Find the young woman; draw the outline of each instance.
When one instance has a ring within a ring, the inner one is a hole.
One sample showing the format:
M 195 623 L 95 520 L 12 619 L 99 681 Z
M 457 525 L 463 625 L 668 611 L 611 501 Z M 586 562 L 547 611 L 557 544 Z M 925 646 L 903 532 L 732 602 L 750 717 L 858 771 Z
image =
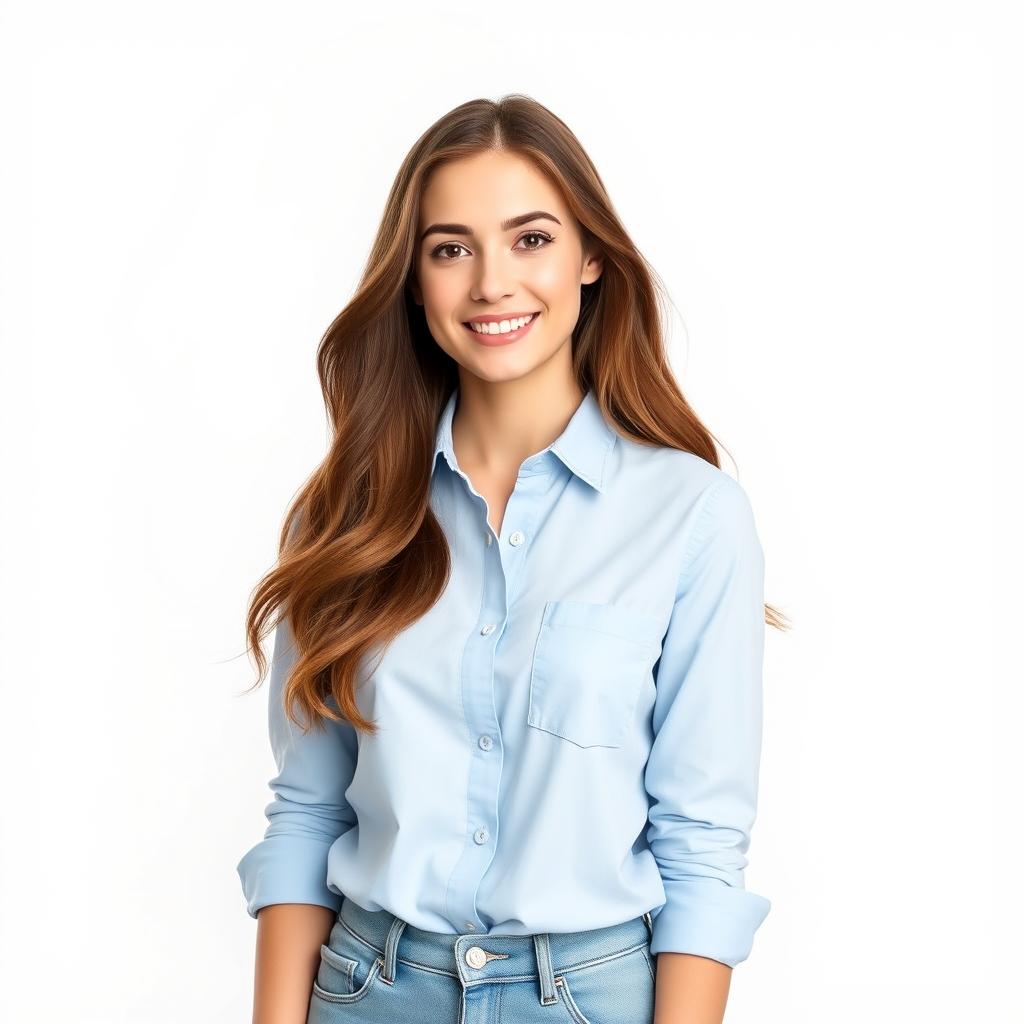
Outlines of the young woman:
M 328 455 L 294 500 L 281 531 L 279 563 L 255 590 L 247 626 L 262 680 L 267 666 L 259 642 L 275 618 L 269 700 L 270 736 L 277 766 L 265 837 L 237 864 L 249 912 L 258 919 L 254 1021 L 475 1024 L 721 1022 L 733 966 L 745 959 L 771 904 L 742 882 L 759 776 L 764 625 L 785 622 L 763 599 L 763 555 L 746 491 L 719 467 L 714 441 L 679 391 L 666 360 L 653 273 L 620 224 L 596 170 L 566 124 L 536 101 L 514 95 L 461 104 L 416 142 L 398 173 L 358 292 L 321 339 L 318 368 L 334 435 Z

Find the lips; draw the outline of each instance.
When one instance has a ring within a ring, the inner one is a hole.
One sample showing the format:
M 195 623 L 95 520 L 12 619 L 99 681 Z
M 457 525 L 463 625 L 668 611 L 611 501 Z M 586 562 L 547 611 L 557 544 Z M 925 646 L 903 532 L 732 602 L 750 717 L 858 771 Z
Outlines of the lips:
M 540 312 L 533 312 L 530 321 L 520 328 L 504 333 L 484 333 L 476 331 L 469 322 L 463 322 L 463 326 L 478 344 L 488 347 L 500 346 L 514 342 L 524 337 L 532 328 L 539 318 Z M 500 319 L 514 319 L 514 317 L 503 317 Z

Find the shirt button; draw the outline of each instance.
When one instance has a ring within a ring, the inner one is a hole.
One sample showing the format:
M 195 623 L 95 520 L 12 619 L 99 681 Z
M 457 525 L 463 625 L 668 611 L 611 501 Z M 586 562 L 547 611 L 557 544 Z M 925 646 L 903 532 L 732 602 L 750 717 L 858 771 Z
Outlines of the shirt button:
M 481 628 L 480 633 L 485 636 L 489 635 L 496 629 L 496 624 L 490 623 L 492 624 L 487 624 Z
M 476 925 L 472 922 L 468 920 L 465 924 L 466 929 L 470 931 L 475 931 Z
M 492 542 L 492 535 L 490 531 L 485 532 L 485 541 L 487 546 L 491 546 Z
M 479 946 L 472 946 L 466 951 L 465 960 L 471 967 L 479 969 L 485 965 L 487 961 L 487 957 L 484 951 Z
M 481 735 L 478 741 L 479 747 L 484 750 L 490 750 L 493 744 L 492 738 L 488 735 Z
M 525 539 L 525 535 L 522 531 L 516 530 L 509 536 L 509 542 L 514 546 L 520 545 Z
M 474 839 L 477 844 L 483 844 L 487 842 L 489 837 L 488 831 L 486 827 L 480 827 L 474 834 Z

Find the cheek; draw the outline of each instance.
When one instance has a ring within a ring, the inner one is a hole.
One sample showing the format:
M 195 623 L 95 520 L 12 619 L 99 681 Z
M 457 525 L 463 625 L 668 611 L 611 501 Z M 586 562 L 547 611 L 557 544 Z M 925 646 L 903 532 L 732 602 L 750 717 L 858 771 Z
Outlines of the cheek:
M 579 270 L 570 261 L 550 260 L 537 262 L 523 281 L 528 288 L 542 300 L 549 309 L 553 311 L 563 306 L 571 306 L 579 300 Z
M 439 317 L 444 317 L 458 307 L 459 303 L 464 301 L 465 291 L 464 283 L 458 280 L 455 274 L 432 273 L 428 270 L 420 275 L 419 284 L 427 313 Z
M 547 346 L 557 344 L 559 339 L 567 336 L 578 320 L 581 306 L 581 301 L 578 270 L 574 268 L 546 267 L 534 286 L 539 299 L 546 305 L 547 323 L 542 338 Z

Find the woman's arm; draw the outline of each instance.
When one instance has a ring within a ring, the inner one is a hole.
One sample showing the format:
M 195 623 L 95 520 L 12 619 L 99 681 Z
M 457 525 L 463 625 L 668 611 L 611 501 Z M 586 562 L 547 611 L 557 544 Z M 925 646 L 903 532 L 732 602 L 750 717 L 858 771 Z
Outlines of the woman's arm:
M 745 856 L 756 811 L 762 717 L 761 694 L 764 629 L 764 560 L 750 504 L 739 482 L 723 474 L 695 507 L 671 618 L 655 674 L 654 740 L 645 772 L 645 785 L 651 800 L 646 838 L 660 869 L 667 902 L 653 911 L 652 954 L 658 954 L 656 985 L 657 1024 L 721 1024 L 732 968 L 749 955 L 755 932 L 769 911 L 770 901 L 744 887 Z
M 311 990 L 320 964 L 320 946 L 327 941 L 336 915 L 327 907 L 305 904 L 275 904 L 258 911 L 255 968 L 253 1024 L 304 1024 L 308 1019 Z
M 655 1024 L 722 1024 L 733 970 L 721 962 L 700 956 L 673 952 L 657 953 Z
M 278 771 L 269 784 L 274 797 L 264 810 L 269 823 L 263 839 L 248 851 L 237 865 L 249 914 L 258 921 L 253 1019 L 260 1024 L 304 1024 L 320 954 L 342 903 L 342 897 L 327 886 L 328 853 L 336 839 L 356 825 L 356 815 L 344 796 L 355 771 L 358 747 L 356 733 L 347 722 L 324 721 L 324 729 L 304 733 L 285 715 L 284 689 L 297 655 L 289 619 L 283 617 L 276 627 L 268 697 L 269 735 Z

